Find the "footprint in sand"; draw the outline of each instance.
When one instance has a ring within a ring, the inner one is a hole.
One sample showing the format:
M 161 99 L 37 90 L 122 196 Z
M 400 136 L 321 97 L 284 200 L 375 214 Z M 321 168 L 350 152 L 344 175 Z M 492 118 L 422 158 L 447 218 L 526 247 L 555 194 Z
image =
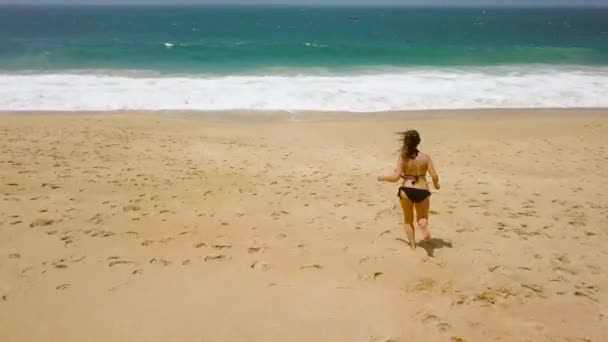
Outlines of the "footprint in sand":
M 453 336 L 450 338 L 450 342 L 466 342 L 466 340 L 460 337 L 454 336 Z
M 598 300 L 592 296 L 598 293 L 598 290 L 596 286 L 592 284 L 584 282 L 580 282 L 580 283 L 575 285 L 575 288 L 574 295 L 580 297 L 585 297 L 595 302 L 598 302 Z
M 381 272 L 377 271 L 369 275 L 358 275 L 358 279 L 361 280 L 376 280 L 384 274 L 385 273 Z
M 207 255 L 204 259 L 205 262 L 210 261 L 216 261 L 229 260 L 230 258 L 229 256 L 221 254 L 209 254 L 211 255 Z
M 228 249 L 232 248 L 232 245 L 223 243 L 216 243 L 211 246 L 212 248 L 220 250 L 223 249 Z
M 77 257 L 71 256 L 70 257 L 70 261 L 73 263 L 77 263 L 87 258 L 86 257 L 86 256 Z
M 73 243 L 74 241 L 72 236 L 66 235 L 67 236 L 63 236 L 59 239 L 63 242 L 64 242 L 64 246 L 66 246 Z
M 248 253 L 255 253 L 260 251 L 266 248 L 259 246 L 253 246 L 248 248 Z
M 322 269 L 322 265 L 318 264 L 306 264 L 308 265 L 304 265 L 300 266 L 300 269 Z
M 127 205 L 122 207 L 124 212 L 136 211 L 140 211 L 141 209 L 141 207 L 134 205 Z
M 65 261 L 63 259 L 59 262 L 55 262 L 52 264 L 55 268 L 60 269 L 65 269 L 69 267 L 65 264 L 61 262 Z
M 153 258 L 148 262 L 151 264 L 158 263 L 164 266 L 169 266 L 171 263 L 172 262 L 165 259 L 160 258 L 160 259 Z
M 153 242 L 154 244 L 154 240 L 145 240 L 140 244 L 143 246 L 148 246 L 152 244 Z
M 493 272 L 498 269 L 502 267 L 503 266 L 497 265 L 495 265 L 488 268 L 489 273 L 490 272 Z
M 30 223 L 30 227 L 48 226 L 51 225 L 56 222 L 54 220 L 38 218 L 39 219 L 36 219 Z
M 425 278 L 423 277 L 416 282 L 410 286 L 406 289 L 410 292 L 422 292 L 420 291 L 426 292 L 431 291 L 437 286 L 437 282 L 434 279 L 430 278 Z
M 491 288 L 487 288 L 486 290 L 476 293 L 472 298 L 473 301 L 485 303 L 484 306 L 493 305 L 502 300 L 503 301 L 511 297 L 516 297 L 517 295 L 516 293 L 512 293 L 510 290 L 503 288 L 495 289 Z
M 87 220 L 89 222 L 93 222 L 93 223 L 98 225 L 103 223 L 105 221 L 102 218 L 102 214 L 98 214 L 100 213 L 96 214 L 92 217 Z
M 591 271 L 589 272 L 594 275 L 597 275 L 602 273 L 602 268 L 599 266 L 590 264 L 586 264 L 587 269 Z
M 56 287 L 56 290 L 63 290 L 67 289 L 72 285 L 68 283 L 65 284 L 62 284 Z
M 133 270 L 131 274 L 134 275 L 141 274 L 143 273 L 143 269 L 136 269 L 134 270 Z
M 126 264 L 130 264 L 134 263 L 132 261 L 124 260 L 112 260 L 114 261 L 110 261 L 108 265 L 109 267 L 113 267 L 117 265 Z
M 265 263 L 266 262 L 254 261 L 250 266 L 250 268 L 257 270 L 266 271 L 270 269 L 271 268 L 269 264 Z
M 450 324 L 446 323 L 439 319 L 436 315 L 427 313 L 422 316 L 421 321 L 426 324 L 434 325 L 439 331 L 444 332 L 450 329 L 451 328 Z
M 524 295 L 527 299 L 528 298 L 533 296 L 543 298 L 548 298 L 542 293 L 544 293 L 544 289 L 541 285 L 535 284 L 520 284 L 521 286 L 522 287 L 527 289 L 531 291 L 530 292 Z
M 158 241 L 161 243 L 165 243 L 165 244 L 170 242 L 175 239 L 172 237 L 164 237 L 166 238 L 162 238 L 162 239 Z

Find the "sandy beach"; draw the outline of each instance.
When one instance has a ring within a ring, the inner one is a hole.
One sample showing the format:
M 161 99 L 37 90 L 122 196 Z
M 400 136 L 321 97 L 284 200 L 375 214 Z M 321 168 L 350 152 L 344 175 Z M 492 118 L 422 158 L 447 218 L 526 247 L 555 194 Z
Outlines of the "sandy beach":
M 201 115 L 182 113 L 0 113 L 0 342 L 41 341 L 346 341 L 350 342 L 443 341 L 607 341 L 608 331 L 608 110 L 499 110 L 368 114 L 259 115 L 252 113 Z M 397 184 L 378 183 L 375 176 L 393 170 L 400 142 L 394 132 L 411 128 L 421 131 L 421 149 L 432 156 L 443 187 L 432 194 L 430 226 L 433 239 L 412 251 L 407 248 L 396 194 Z

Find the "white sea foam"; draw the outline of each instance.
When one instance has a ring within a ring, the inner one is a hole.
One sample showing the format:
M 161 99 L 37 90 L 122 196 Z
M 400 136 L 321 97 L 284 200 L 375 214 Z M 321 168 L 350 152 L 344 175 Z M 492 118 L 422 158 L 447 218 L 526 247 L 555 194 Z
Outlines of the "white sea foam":
M 121 110 L 126 109 L 149 110 L 228 110 L 235 109 L 258 110 L 308 110 L 364 112 L 368 111 L 477 108 L 608 107 L 608 67 L 588 68 L 563 67 L 553 68 L 528 66 L 524 67 L 469 69 L 395 69 L 390 71 L 362 72 L 351 75 L 308 75 L 304 74 L 263 76 L 216 76 L 210 77 L 163 76 L 99 75 L 78 73 L 68 74 L 0 74 L 0 110 Z

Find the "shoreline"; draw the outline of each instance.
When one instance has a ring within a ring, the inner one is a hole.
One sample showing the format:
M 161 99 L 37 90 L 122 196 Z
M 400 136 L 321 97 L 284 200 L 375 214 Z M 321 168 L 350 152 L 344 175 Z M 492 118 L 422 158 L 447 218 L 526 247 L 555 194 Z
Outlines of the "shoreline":
M 608 115 L 608 107 L 580 108 L 550 108 L 501 108 L 443 109 L 384 111 L 370 112 L 335 111 L 305 111 L 275 110 L 271 111 L 263 110 L 120 110 L 98 111 L 84 111 L 80 110 L 68 111 L 16 111 L 0 110 L 0 117 L 21 116 L 113 116 L 134 115 L 182 118 L 188 118 L 215 121 L 283 121 L 294 122 L 351 120 L 356 119 L 382 120 L 393 119 L 434 119 L 461 117 L 466 118 L 477 117 L 481 118 L 501 116 L 514 117 L 530 115 L 541 116 L 559 115 L 564 116 L 574 115 L 599 116 Z

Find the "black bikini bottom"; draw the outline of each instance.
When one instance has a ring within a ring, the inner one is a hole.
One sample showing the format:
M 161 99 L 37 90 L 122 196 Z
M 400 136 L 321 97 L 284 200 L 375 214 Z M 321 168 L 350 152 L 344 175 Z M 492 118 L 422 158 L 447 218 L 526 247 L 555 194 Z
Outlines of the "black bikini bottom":
M 418 203 L 423 201 L 428 197 L 431 195 L 430 191 L 423 189 L 414 188 L 410 187 L 400 187 L 398 190 L 398 197 L 401 198 L 401 194 L 403 191 L 409 200 L 415 203 Z

